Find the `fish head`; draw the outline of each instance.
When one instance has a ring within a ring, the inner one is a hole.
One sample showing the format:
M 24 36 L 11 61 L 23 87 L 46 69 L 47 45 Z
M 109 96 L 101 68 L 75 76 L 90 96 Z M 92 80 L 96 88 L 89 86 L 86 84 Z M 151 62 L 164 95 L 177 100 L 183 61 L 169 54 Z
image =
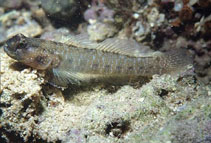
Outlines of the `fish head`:
M 25 52 L 26 54 L 27 49 L 25 48 L 27 48 L 26 37 L 22 34 L 18 34 L 14 36 L 8 40 L 7 40 L 5 45 L 4 46 L 4 51 L 12 58 L 17 60 L 21 60 L 22 57 Z
M 58 61 L 57 57 L 51 54 L 46 50 L 43 48 L 42 47 L 39 41 L 35 41 L 37 39 L 34 39 L 34 41 L 27 37 L 22 34 L 18 34 L 8 40 L 4 46 L 4 51 L 12 58 L 24 64 L 36 69 L 43 70 L 48 69 L 53 67 L 51 66 L 55 66 L 55 63 L 58 63 Z

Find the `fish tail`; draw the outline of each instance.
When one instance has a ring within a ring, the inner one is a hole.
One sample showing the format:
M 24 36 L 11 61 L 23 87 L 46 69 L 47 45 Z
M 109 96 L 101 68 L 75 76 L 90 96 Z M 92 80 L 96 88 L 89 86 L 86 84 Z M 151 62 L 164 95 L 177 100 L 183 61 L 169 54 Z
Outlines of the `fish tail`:
M 174 49 L 169 51 L 164 54 L 164 57 L 167 63 L 167 67 L 165 67 L 169 69 L 167 70 L 174 73 L 175 72 L 177 72 L 183 70 L 185 70 L 183 69 L 190 65 L 193 65 L 193 57 L 187 50 L 183 49 Z

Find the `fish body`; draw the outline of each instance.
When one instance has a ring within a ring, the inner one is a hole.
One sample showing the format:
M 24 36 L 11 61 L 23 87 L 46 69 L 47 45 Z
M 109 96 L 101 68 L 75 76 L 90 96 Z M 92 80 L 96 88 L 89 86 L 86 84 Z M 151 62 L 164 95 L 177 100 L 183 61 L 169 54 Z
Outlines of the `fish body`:
M 4 48 L 5 52 L 11 57 L 27 65 L 40 70 L 47 70 L 47 72 L 51 73 L 51 78 L 48 80 L 55 85 L 65 87 L 69 84 L 85 84 L 93 82 L 104 82 L 114 84 L 119 84 L 139 79 L 142 77 L 149 77 L 156 74 L 172 73 L 185 66 L 192 63 L 191 58 L 187 56 L 185 52 L 173 52 L 163 53 L 159 52 L 155 54 L 141 53 L 139 48 L 144 48 L 130 41 L 114 39 L 100 43 L 84 42 L 85 41 L 80 39 L 78 40 L 73 38 L 67 43 L 54 42 L 36 38 L 28 38 L 20 34 L 8 40 L 6 45 Z

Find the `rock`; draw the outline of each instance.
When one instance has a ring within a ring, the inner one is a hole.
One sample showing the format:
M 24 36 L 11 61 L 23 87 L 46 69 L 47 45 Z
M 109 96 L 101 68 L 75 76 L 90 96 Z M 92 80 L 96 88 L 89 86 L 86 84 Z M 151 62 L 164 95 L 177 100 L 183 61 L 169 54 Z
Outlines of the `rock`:
M 159 12 L 156 8 L 152 8 L 150 12 L 147 17 L 149 25 L 152 27 L 158 26 L 157 27 L 161 26 L 165 19 L 165 15 L 161 13 L 159 13 Z
M 156 139 L 152 142 L 156 143 L 160 143 L 169 141 L 173 143 L 179 143 L 184 142 L 188 143 L 199 142 L 209 143 L 211 140 L 211 108 L 210 104 L 211 102 L 210 98 L 204 97 L 202 97 L 188 105 L 183 108 L 175 117 L 170 120 L 162 130 L 158 133 Z
M 19 142 L 27 141 L 33 130 L 33 126 L 37 119 L 36 115 L 39 114 L 42 109 L 41 97 L 43 99 L 43 95 L 41 92 L 41 86 L 44 82 L 42 74 L 38 74 L 36 70 L 31 70 L 30 68 L 22 69 L 21 65 L 15 64 L 15 61 L 6 55 L 1 49 L 0 53 L 1 57 L 1 70 L 0 74 L 1 78 L 1 86 L 2 92 L 0 97 L 0 101 L 2 112 L 0 116 L 0 121 L 2 126 L 8 127 L 4 133 L 0 133 L 9 141 L 7 142 L 13 142 L 13 138 L 8 138 L 8 131 L 10 127 L 15 128 L 17 133 L 19 132 L 23 139 L 20 141 L 17 137 L 15 142 Z M 2 108 L 2 106 L 5 107 L 7 108 Z
M 1 29 L 3 29 L 4 30 L 0 30 L 2 36 L 0 39 L 1 40 L 0 43 L 5 41 L 6 40 L 17 34 L 21 33 L 28 37 L 34 37 L 40 35 L 43 31 L 42 27 L 34 20 L 32 19 L 31 14 L 30 12 L 26 12 L 24 11 L 20 12 L 20 11 L 13 10 L 0 16 Z
M 97 23 L 90 24 L 87 29 L 87 31 L 90 37 L 90 40 L 97 41 L 102 41 L 106 39 L 107 38 L 111 37 L 117 32 L 117 28 L 114 25 L 106 23 L 96 22 Z
M 89 22 L 92 20 L 94 20 L 102 22 L 114 22 L 114 10 L 107 8 L 104 4 L 99 2 L 98 4 L 94 3 L 91 6 L 91 7 L 84 12 L 84 19 Z
M 43 33 L 41 37 L 41 39 L 49 40 L 57 42 L 63 42 L 63 43 L 68 40 L 68 35 L 70 35 L 70 31 L 68 29 L 64 28 L 61 28 L 47 32 Z
M 0 0 L 0 6 L 5 8 L 8 9 L 16 9 L 20 7 L 23 1 L 21 0 Z
M 138 21 L 135 26 L 134 25 L 132 29 L 134 36 L 135 38 L 136 36 L 136 40 L 139 41 L 143 40 L 150 31 L 150 27 L 149 26 L 145 24 L 145 25 L 141 23 L 143 22 L 139 21 Z
M 75 13 L 79 8 L 79 4 L 77 0 L 41 0 L 41 3 L 42 7 L 47 14 L 47 15 L 55 20 L 61 20 L 70 21 L 70 20 L 75 14 Z

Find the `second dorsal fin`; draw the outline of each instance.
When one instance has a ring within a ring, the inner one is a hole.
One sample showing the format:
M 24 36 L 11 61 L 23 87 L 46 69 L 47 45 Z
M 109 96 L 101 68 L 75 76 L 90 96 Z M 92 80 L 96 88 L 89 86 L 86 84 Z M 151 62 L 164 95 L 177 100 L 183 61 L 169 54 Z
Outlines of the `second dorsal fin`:
M 90 40 L 89 39 L 88 35 L 82 34 L 74 36 L 73 35 L 69 36 L 68 35 L 68 40 L 64 43 L 66 44 L 74 46 L 79 48 L 83 48 L 100 50 L 106 52 L 110 52 L 125 55 L 133 57 L 148 57 L 152 55 L 153 51 L 154 50 L 151 50 L 149 46 L 142 45 L 136 42 L 135 40 L 131 39 L 127 39 L 111 38 L 107 39 L 102 42 L 98 43 Z

